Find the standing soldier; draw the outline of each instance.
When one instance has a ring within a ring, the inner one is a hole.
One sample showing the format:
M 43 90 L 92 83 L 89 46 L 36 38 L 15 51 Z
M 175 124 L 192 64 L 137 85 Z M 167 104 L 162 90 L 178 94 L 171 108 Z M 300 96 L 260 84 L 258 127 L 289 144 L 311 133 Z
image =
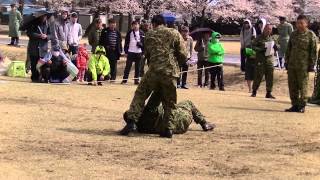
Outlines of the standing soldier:
M 274 57 L 274 52 L 277 48 L 277 47 L 273 38 L 271 35 L 272 33 L 272 26 L 271 24 L 267 24 L 264 29 L 263 34 L 261 34 L 258 38 L 253 41 L 253 48 L 256 52 L 256 63 L 255 65 L 256 67 L 254 75 L 253 89 L 251 97 L 256 97 L 259 87 L 263 78 L 263 76 L 265 76 L 266 82 L 266 92 L 267 90 L 266 98 L 275 99 L 275 97 L 271 94 L 273 86 L 273 79 L 274 69 L 273 65 Z
M 285 65 L 288 70 L 288 82 L 289 86 L 290 96 L 292 107 L 286 110 L 286 112 L 299 112 L 304 113 L 307 100 L 307 92 L 309 76 L 309 72 L 313 72 L 315 63 L 317 59 L 317 37 L 313 32 L 308 29 L 308 21 L 307 16 L 301 15 L 297 17 L 296 27 L 297 25 L 297 30 L 293 32 L 290 38 L 287 51 L 286 52 L 286 63 Z
M 145 38 L 145 53 L 146 57 L 149 61 L 149 68 L 138 87 L 136 91 L 129 110 L 126 113 L 126 120 L 127 124 L 120 133 L 123 135 L 130 135 L 136 131 L 136 124 L 141 116 L 145 105 L 145 100 L 153 93 L 159 94 L 164 110 L 164 116 L 163 120 L 166 126 L 160 133 L 161 138 L 162 137 L 172 138 L 174 126 L 174 117 L 173 112 L 176 108 L 177 98 L 176 86 L 179 75 L 179 64 L 183 64 L 186 63 L 187 55 L 183 39 L 177 30 L 168 28 L 164 26 L 165 22 L 163 16 L 159 15 L 153 16 L 152 22 L 154 29 L 148 32 Z
M 22 16 L 20 12 L 18 10 L 17 12 L 16 4 L 11 4 L 11 11 L 9 15 L 9 37 L 11 37 L 11 41 L 9 45 L 15 46 L 19 46 L 19 38 L 21 34 L 20 30 L 19 32 L 20 25 L 22 21 Z
M 280 66 L 278 67 L 283 68 L 283 58 L 285 58 L 285 53 L 287 49 L 288 44 L 290 36 L 293 31 L 293 27 L 290 23 L 286 22 L 286 18 L 284 17 L 279 17 L 280 23 L 278 27 L 279 39 L 279 43 L 280 47 L 279 52 L 279 63 L 281 63 L 276 66 Z

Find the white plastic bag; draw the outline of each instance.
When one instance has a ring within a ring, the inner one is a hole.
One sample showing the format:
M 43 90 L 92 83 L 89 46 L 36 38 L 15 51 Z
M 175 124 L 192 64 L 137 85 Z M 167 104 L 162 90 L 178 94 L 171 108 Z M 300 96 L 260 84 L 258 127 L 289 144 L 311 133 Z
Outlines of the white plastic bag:
M 11 60 L 8 58 L 0 58 L 0 74 L 1 76 L 6 75 L 7 72 L 10 64 L 11 64 Z
M 275 42 L 273 41 L 268 41 L 270 42 L 266 42 L 265 45 L 266 50 L 265 55 L 266 57 L 271 56 L 273 56 L 275 54 L 274 49 Z
M 187 62 L 188 65 L 192 66 L 197 64 L 198 60 L 198 56 L 197 52 L 193 52 L 192 55 L 192 56 Z

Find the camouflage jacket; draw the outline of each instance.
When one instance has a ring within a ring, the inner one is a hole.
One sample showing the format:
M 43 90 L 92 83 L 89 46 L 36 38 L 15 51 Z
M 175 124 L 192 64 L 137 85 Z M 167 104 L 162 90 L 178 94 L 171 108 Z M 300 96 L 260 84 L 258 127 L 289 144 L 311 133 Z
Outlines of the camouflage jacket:
M 291 34 L 288 46 L 286 53 L 285 59 L 289 69 L 300 69 L 307 70 L 309 66 L 313 66 L 315 63 L 317 59 L 317 38 L 315 34 L 311 31 L 309 30 L 303 33 L 299 33 L 298 31 L 295 31 Z
M 165 75 L 169 76 L 178 77 L 179 73 L 179 64 L 185 64 L 187 59 L 187 53 L 184 42 L 183 38 L 177 30 L 168 28 L 164 26 L 160 26 L 147 33 L 145 39 L 145 55 L 149 62 L 149 70 L 155 73 L 159 73 L 159 75 Z
M 293 27 L 290 23 L 286 22 L 284 24 L 280 24 L 278 27 L 279 37 L 280 42 L 282 40 L 289 40 L 290 36 L 291 35 L 293 31 Z
M 277 46 L 277 42 L 275 38 L 276 37 L 271 36 L 267 36 L 267 37 L 263 35 L 259 35 L 256 39 L 253 40 L 252 45 L 253 50 L 256 51 L 256 60 L 262 62 L 260 61 L 264 61 L 268 60 L 273 61 L 274 57 L 274 55 L 269 56 L 265 56 L 266 50 L 265 43 L 267 42 L 274 41 L 275 45 L 276 46 Z

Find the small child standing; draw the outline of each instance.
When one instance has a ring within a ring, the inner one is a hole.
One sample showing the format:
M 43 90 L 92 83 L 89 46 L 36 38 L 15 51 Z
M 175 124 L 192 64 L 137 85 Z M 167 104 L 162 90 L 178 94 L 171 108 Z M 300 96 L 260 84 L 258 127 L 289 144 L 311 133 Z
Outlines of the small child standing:
M 78 50 L 76 61 L 77 67 L 79 71 L 77 79 L 77 81 L 82 82 L 84 81 L 84 79 L 86 71 L 88 68 L 89 55 L 88 55 L 86 47 L 85 49 L 85 44 L 83 45 L 81 45 Z
M 225 51 L 222 45 L 219 40 L 221 38 L 221 34 L 217 32 L 213 32 L 212 35 L 212 37 L 209 43 L 208 47 L 208 51 L 209 59 L 208 57 L 209 66 L 215 66 L 211 68 L 210 67 L 211 81 L 210 89 L 215 89 L 215 79 L 217 78 L 219 89 L 220 91 L 224 91 L 223 71 L 223 67 L 224 57 Z

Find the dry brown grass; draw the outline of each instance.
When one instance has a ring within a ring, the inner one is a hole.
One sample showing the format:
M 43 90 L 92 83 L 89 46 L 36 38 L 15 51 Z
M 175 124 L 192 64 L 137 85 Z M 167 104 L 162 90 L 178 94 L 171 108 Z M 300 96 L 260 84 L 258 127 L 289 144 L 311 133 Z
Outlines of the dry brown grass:
M 0 82 L 0 179 L 180 179 L 228 179 L 232 178 L 241 179 L 320 179 L 320 140 L 319 107 L 308 107 L 306 114 L 287 114 L 282 111 L 291 105 L 287 96 L 285 74 L 277 72 L 276 88 L 277 100 L 265 100 L 261 92 L 257 98 L 250 98 L 245 89 L 242 76 L 236 67 L 226 67 L 226 92 L 211 91 L 204 89 L 193 88 L 189 90 L 178 90 L 179 100 L 186 99 L 192 100 L 207 117 L 208 121 L 214 123 L 218 126 L 214 132 L 207 133 L 200 131 L 200 127 L 194 124 L 187 134 L 174 136 L 173 140 L 163 139 L 153 135 L 141 135 L 131 138 L 117 136 L 117 131 L 123 127 L 122 114 L 128 107 L 136 86 L 107 85 L 100 87 L 92 87 L 81 85 L 64 86 L 60 85 L 30 84 L 27 79 L 15 79 L 4 77 L 0 77 L 4 82 Z M 195 77 L 191 74 L 190 80 Z

